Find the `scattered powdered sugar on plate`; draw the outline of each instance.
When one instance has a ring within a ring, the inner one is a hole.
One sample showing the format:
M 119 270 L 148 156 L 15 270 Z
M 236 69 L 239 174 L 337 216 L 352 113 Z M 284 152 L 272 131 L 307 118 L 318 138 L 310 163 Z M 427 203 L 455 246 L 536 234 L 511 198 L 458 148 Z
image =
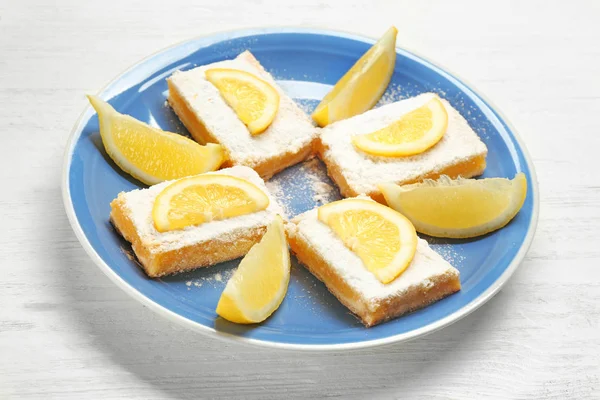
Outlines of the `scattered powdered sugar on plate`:
M 264 183 L 266 186 L 270 193 L 277 201 L 285 213 L 284 217 L 288 218 L 293 215 L 293 211 L 289 209 L 289 203 L 290 205 L 292 200 L 292 196 L 290 193 L 286 193 L 283 188 L 283 184 L 280 180 L 272 179 Z
M 317 100 L 309 99 L 301 99 L 295 98 L 294 100 L 295 102 L 302 111 L 308 115 L 311 115 L 314 110 L 318 104 L 319 103 Z
M 401 100 L 408 97 L 404 92 L 403 88 L 396 84 L 390 83 L 387 89 L 382 96 L 374 108 Z
M 332 186 L 327 183 L 323 182 L 312 182 L 312 188 L 314 192 L 313 197 L 313 201 L 323 204 L 330 202 L 333 196 L 335 190 Z
M 435 252 L 436 252 L 441 256 L 449 263 L 456 268 L 459 268 L 462 264 L 462 263 L 466 258 L 465 256 L 457 252 L 456 248 L 454 245 L 446 243 L 447 244 L 436 244 L 436 239 L 427 238 L 427 240 Z
M 440 88 L 442 82 L 438 82 L 437 85 L 433 85 L 429 90 L 437 94 L 442 98 L 446 100 L 466 119 L 468 123 L 481 139 L 489 140 L 488 128 L 492 128 L 489 121 L 483 114 L 480 108 L 471 102 L 465 99 L 464 94 L 459 92 L 452 95 Z
M 188 291 L 195 287 L 201 287 L 208 284 L 214 287 L 221 286 L 223 282 L 227 282 L 232 276 L 236 269 L 234 268 L 227 270 L 223 271 L 213 274 L 197 278 L 191 279 L 185 282 Z
M 313 194 L 312 199 L 319 205 L 325 204 L 340 199 L 339 191 L 331 184 L 326 172 L 324 164 L 318 159 L 315 158 L 305 162 L 301 165 L 300 169 L 305 175 L 310 185 L 310 188 Z
M 315 158 L 309 160 L 291 167 L 274 176 L 270 180 L 265 183 L 268 190 L 284 211 L 285 217 L 291 218 L 298 214 L 324 204 L 341 199 L 337 188 L 330 180 L 327 174 L 325 166 L 322 162 Z
M 258 42 L 258 38 L 253 37 L 242 40 L 243 39 L 232 39 L 228 41 L 226 45 L 218 47 L 222 50 L 216 52 L 217 57 L 225 60 L 234 58 L 241 53 L 250 49 Z

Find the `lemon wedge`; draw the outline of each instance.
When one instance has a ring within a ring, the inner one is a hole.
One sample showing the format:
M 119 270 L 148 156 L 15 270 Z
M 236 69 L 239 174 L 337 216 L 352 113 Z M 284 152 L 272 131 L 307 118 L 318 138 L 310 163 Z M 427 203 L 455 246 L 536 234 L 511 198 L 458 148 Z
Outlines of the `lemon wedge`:
M 336 121 L 348 118 L 362 113 L 372 108 L 382 96 L 388 85 L 394 70 L 396 55 L 395 47 L 397 31 L 396 27 L 391 27 L 346 73 L 323 99 L 312 114 L 312 118 L 319 126 L 323 127 Z
M 239 119 L 245 124 L 252 135 L 256 135 L 265 131 L 273 121 L 277 113 L 279 106 L 279 94 L 270 84 L 254 75 L 244 71 L 232 69 L 216 68 L 205 70 L 206 79 L 210 82 L 217 88 L 227 104 L 235 111 Z
M 98 97 L 90 95 L 88 99 L 98 114 L 101 138 L 107 153 L 114 162 L 124 171 L 146 184 L 151 185 L 167 180 L 176 179 L 218 169 L 224 160 L 225 154 L 223 148 L 217 144 L 200 145 L 194 141 L 178 134 L 164 131 L 150 126 L 127 115 L 120 114 L 109 104 Z
M 389 283 L 401 274 L 410 264 L 414 256 L 418 242 L 415 229 L 409 220 L 399 213 L 374 201 L 359 199 L 345 199 L 322 206 L 318 209 L 318 216 L 319 220 L 329 226 L 348 248 L 354 252 L 363 262 L 366 268 L 371 272 L 383 283 Z
M 163 189 L 156 198 L 153 206 L 152 215 L 155 227 L 159 232 L 163 232 L 182 229 L 188 226 L 195 225 L 215 220 L 221 220 L 260 211 L 266 209 L 269 204 L 269 199 L 265 193 L 255 185 L 247 180 L 223 174 L 204 174 L 178 180 Z
M 527 189 L 527 181 L 524 173 L 518 173 L 513 180 L 504 178 L 470 179 L 461 178 L 454 180 L 444 176 L 435 181 L 429 180 L 422 183 L 403 186 L 392 184 L 381 184 L 380 188 L 388 204 L 411 220 L 418 231 L 431 236 L 453 238 L 468 238 L 482 235 L 502 228 L 518 213 L 525 201 Z
M 286 294 L 290 277 L 290 257 L 281 217 L 276 217 L 259 243 L 254 245 L 240 263 L 238 268 L 228 282 L 219 300 L 216 310 L 217 314 L 232 322 L 244 324 L 257 323 L 264 321 L 279 307 Z
M 388 126 L 372 133 L 353 136 L 352 141 L 357 148 L 369 154 L 380 156 L 388 156 L 392 157 L 416 155 L 422 153 L 438 143 L 446 131 L 448 122 L 448 117 L 445 107 L 437 96 L 422 106 L 406 114 Z

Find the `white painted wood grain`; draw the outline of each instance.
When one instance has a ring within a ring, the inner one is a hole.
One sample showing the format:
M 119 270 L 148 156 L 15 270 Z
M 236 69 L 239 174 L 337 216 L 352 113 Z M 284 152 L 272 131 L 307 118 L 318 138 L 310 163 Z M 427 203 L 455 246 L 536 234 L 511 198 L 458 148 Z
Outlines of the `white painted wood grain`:
M 0 398 L 46 399 L 118 398 L 129 399 L 260 398 L 362 397 L 389 398 L 600 399 L 600 154 L 600 9 L 596 1 L 370 1 L 347 0 L 257 1 L 85 1 L 0 0 L 0 176 L 3 188 L 0 204 Z M 157 50 L 182 40 L 219 30 L 276 24 L 328 27 L 377 37 L 390 23 L 399 27 L 399 45 L 415 50 L 460 74 L 494 101 L 520 131 L 535 161 L 541 190 L 541 215 L 536 237 L 527 258 L 505 289 L 485 306 L 457 324 L 420 340 L 375 350 L 326 354 L 297 354 L 222 343 L 172 325 L 121 293 L 90 261 L 72 233 L 62 207 L 59 182 L 63 149 L 72 126 L 85 104 L 83 93 L 96 91 L 126 67 Z

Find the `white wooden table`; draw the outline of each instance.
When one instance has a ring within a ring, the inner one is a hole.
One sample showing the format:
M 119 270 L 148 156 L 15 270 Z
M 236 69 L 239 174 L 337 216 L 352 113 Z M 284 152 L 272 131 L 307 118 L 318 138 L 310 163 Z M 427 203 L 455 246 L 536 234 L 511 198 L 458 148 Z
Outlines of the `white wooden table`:
M 573 399 L 600 398 L 600 47 L 600 5 L 593 1 L 409 1 L 299 0 L 288 6 L 283 0 L 158 1 L 103 0 L 98 2 L 25 0 L 0 0 L 0 172 L 2 188 L 0 207 L 0 398 L 59 399 L 266 398 L 298 397 L 465 398 Z M 448 328 L 409 343 L 360 352 L 301 354 L 228 344 L 176 327 L 134 301 L 108 280 L 84 252 L 72 232 L 61 203 L 60 179 L 63 150 L 71 128 L 86 103 L 84 93 L 93 93 L 135 61 L 173 43 L 214 31 L 275 24 L 325 27 L 378 37 L 391 23 L 399 27 L 399 45 L 414 50 L 457 72 L 495 102 L 518 128 L 535 162 L 541 191 L 541 213 L 536 237 L 525 261 L 502 292 L 476 312 Z

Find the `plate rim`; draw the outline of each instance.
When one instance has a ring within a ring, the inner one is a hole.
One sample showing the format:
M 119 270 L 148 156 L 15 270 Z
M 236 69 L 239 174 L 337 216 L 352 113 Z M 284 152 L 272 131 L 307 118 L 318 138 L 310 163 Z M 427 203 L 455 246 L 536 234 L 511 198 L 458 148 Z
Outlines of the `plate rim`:
M 474 299 L 456 311 L 436 321 L 414 330 L 382 338 L 358 342 L 331 344 L 304 344 L 277 342 L 240 336 L 217 330 L 186 318 L 150 299 L 137 290 L 119 276 L 98 254 L 87 238 L 76 215 L 69 186 L 69 173 L 75 145 L 82 133 L 81 125 L 91 106 L 87 105 L 77 119 L 68 137 L 63 158 L 63 167 L 61 177 L 61 188 L 64 207 L 72 229 L 87 254 L 108 278 L 130 296 L 156 313 L 171 321 L 207 336 L 232 343 L 242 343 L 275 349 L 311 351 L 329 351 L 354 350 L 377 347 L 407 341 L 430 334 L 460 320 L 473 312 L 487 302 L 505 285 L 524 259 L 534 238 L 539 216 L 539 188 L 536 171 L 528 150 L 518 132 L 502 111 L 487 97 L 461 76 L 422 55 L 415 51 L 396 46 L 396 51 L 400 50 L 428 63 L 446 75 L 467 87 L 475 94 L 480 97 L 508 128 L 519 146 L 528 169 L 533 197 L 531 218 L 526 235 L 517 253 L 503 272 L 492 284 Z M 373 44 L 377 39 L 340 30 L 325 29 L 313 27 L 275 26 L 216 31 L 179 42 L 161 49 L 143 58 L 121 72 L 99 90 L 97 94 L 102 94 L 111 86 L 125 75 L 160 54 L 192 42 L 212 37 L 219 38 L 216 42 L 254 35 L 292 33 L 315 34 L 349 39 Z

